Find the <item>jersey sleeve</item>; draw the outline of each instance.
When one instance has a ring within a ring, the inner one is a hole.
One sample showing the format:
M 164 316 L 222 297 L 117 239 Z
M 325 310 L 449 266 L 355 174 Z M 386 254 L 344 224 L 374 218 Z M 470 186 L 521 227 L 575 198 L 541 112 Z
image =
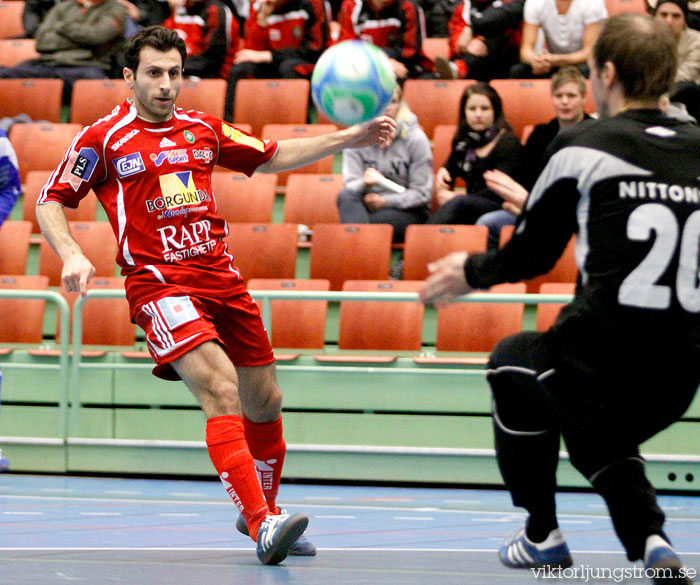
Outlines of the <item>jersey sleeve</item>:
M 80 200 L 89 193 L 94 184 L 106 176 L 102 145 L 92 127 L 87 127 L 79 133 L 58 167 L 51 175 L 48 182 L 43 188 L 36 204 L 40 205 L 49 202 L 56 202 L 65 207 L 74 209 L 78 207 Z
M 262 140 L 246 132 L 224 122 L 220 120 L 214 127 L 220 146 L 217 164 L 231 170 L 238 171 L 251 176 L 259 166 L 267 162 L 275 155 L 279 143 L 274 140 Z

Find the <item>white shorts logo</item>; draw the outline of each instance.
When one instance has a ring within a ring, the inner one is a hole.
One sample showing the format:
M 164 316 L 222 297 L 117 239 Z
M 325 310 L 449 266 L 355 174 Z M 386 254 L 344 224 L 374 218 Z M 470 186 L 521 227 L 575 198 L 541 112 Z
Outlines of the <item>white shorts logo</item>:
M 157 301 L 157 305 L 166 322 L 168 329 L 172 331 L 178 327 L 188 322 L 198 319 L 199 315 L 192 302 L 188 296 L 180 296 L 178 297 L 166 297 Z

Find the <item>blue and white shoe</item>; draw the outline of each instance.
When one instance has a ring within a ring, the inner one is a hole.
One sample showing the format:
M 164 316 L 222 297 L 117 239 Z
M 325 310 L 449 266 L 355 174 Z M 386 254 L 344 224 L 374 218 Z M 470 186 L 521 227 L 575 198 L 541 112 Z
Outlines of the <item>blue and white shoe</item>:
M 280 515 L 268 516 L 261 524 L 258 530 L 257 543 L 257 555 L 262 564 L 269 565 L 277 565 L 287 557 L 290 547 L 305 530 L 309 521 L 308 516 L 301 514 L 297 514 L 292 516 Z
M 2 449 L 0 449 L 0 472 L 4 472 L 9 470 L 10 465 L 9 461 L 3 454 Z
M 681 561 L 669 543 L 658 535 L 652 535 L 647 538 L 645 550 L 644 561 L 645 569 L 649 570 L 654 574 L 652 578 L 654 585 L 693 585 L 684 568 Z
M 289 556 L 314 556 L 317 554 L 317 550 L 314 544 L 302 533 L 292 544 L 288 552 Z M 241 533 L 247 536 L 249 536 L 248 528 L 245 519 L 241 513 L 236 522 L 236 529 Z M 279 510 L 281 516 L 288 516 L 287 511 L 281 508 Z
M 573 562 L 570 552 L 561 532 L 558 528 L 552 531 L 543 543 L 534 543 L 528 539 L 524 528 L 506 538 L 499 550 L 499 558 L 504 565 L 511 568 L 526 568 L 553 567 L 566 568 L 571 566 Z

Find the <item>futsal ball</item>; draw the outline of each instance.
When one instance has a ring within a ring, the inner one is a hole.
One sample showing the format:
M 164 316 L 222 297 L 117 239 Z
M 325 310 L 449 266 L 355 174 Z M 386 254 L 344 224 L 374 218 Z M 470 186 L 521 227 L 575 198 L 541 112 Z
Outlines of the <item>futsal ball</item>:
M 312 98 L 318 110 L 327 118 L 341 125 L 348 126 L 369 120 L 381 114 L 392 99 L 395 86 L 395 78 L 391 64 L 386 54 L 374 45 L 358 40 L 348 40 L 337 44 L 326 50 L 316 63 L 311 80 Z

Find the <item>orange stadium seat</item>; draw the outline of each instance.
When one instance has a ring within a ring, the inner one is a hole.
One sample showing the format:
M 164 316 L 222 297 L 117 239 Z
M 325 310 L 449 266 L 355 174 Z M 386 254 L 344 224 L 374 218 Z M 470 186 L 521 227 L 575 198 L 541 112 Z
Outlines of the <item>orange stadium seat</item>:
M 264 139 L 277 140 L 317 136 L 337 130 L 337 126 L 333 124 L 304 124 L 300 125 L 290 124 L 265 124 L 260 137 Z M 333 156 L 328 156 L 303 167 L 283 172 L 278 173 L 278 184 L 286 186 L 288 177 L 293 173 L 329 174 L 333 172 Z
M 41 190 L 48 180 L 53 171 L 28 171 L 24 187 L 23 202 L 23 219 L 31 223 L 31 229 L 32 233 L 41 233 L 36 216 L 36 203 Z M 80 201 L 80 206 L 76 209 L 71 209 L 64 206 L 63 211 L 69 221 L 96 221 L 98 199 L 92 191 L 87 196 Z
M 251 124 L 253 134 L 257 136 L 261 135 L 264 124 L 303 124 L 307 122 L 310 82 L 305 79 L 242 79 L 237 82 L 234 99 L 234 124 L 243 123 Z
M 89 345 L 130 346 L 135 344 L 135 325 L 131 323 L 129 306 L 126 298 L 107 298 L 103 299 L 92 299 L 83 304 L 82 333 L 82 344 Z M 99 276 L 93 278 L 88 284 L 88 290 L 101 289 L 114 289 L 123 290 L 125 278 L 121 277 L 109 277 Z M 61 293 L 68 302 L 71 309 L 71 324 L 72 322 L 72 310 L 79 293 L 68 293 L 61 287 Z M 57 329 L 56 340 L 60 340 L 60 321 L 57 321 Z
M 322 349 L 325 344 L 325 332 L 327 308 L 328 302 L 323 300 L 271 300 L 271 343 L 274 348 L 295 348 Z M 247 284 L 249 290 L 329 291 L 330 281 L 321 279 L 250 279 Z M 261 308 L 262 313 L 262 301 L 256 301 Z
M 106 277 L 114 276 L 116 268 L 115 260 L 118 250 L 118 245 L 113 233 L 111 226 L 108 222 L 97 221 L 89 222 L 79 222 L 69 221 L 69 227 L 72 235 L 86 256 L 92 263 L 96 270 L 95 276 Z M 50 286 L 61 286 L 61 278 L 62 262 L 46 240 L 42 240 L 40 245 L 39 262 L 39 273 L 48 276 Z
M 437 170 L 447 162 L 451 151 L 452 143 L 458 124 L 439 124 L 434 128 L 433 137 L 433 161 L 434 169 Z
M 78 124 L 46 123 L 44 124 L 14 124 L 11 129 L 9 138 L 15 150 L 19 164 L 20 180 L 24 183 L 28 172 L 32 170 L 54 170 L 63 159 L 76 136 L 84 127 Z
M 42 343 L 45 302 L 44 300 L 30 299 L 0 299 L 0 313 L 3 317 L 0 321 L 0 343 L 30 343 L 37 344 Z M 0 289 L 43 290 L 48 290 L 48 280 L 47 276 L 25 275 L 0 275 Z
M 337 202 L 337 195 L 343 186 L 342 174 L 307 174 L 293 173 L 289 177 L 284 199 L 284 221 L 294 223 L 301 224 L 311 227 L 318 223 L 339 223 L 339 217 Z
M 0 38 L 24 37 L 25 33 L 22 18 L 25 2 L 21 0 L 12 0 L 10 1 L 0 1 Z
M 623 12 L 635 12 L 641 14 L 647 14 L 646 5 L 644 0 L 605 0 L 606 7 L 609 17 L 610 17 Z
M 343 282 L 347 280 L 387 280 L 389 272 L 393 227 L 387 224 L 315 224 L 313 232 L 310 259 L 310 278 L 328 279 L 331 284 L 331 290 L 341 290 Z
M 238 267 L 244 280 L 255 278 L 280 278 L 291 279 L 295 278 L 298 231 L 297 224 L 263 223 L 228 223 L 229 233 L 224 240 L 228 246 L 228 250 L 234 259 L 234 265 Z
M 340 318 L 338 346 L 340 349 L 367 350 L 421 351 L 422 343 L 422 334 L 424 306 L 421 302 L 395 301 L 341 301 L 340 306 Z M 423 285 L 423 281 L 408 281 L 376 280 L 366 281 L 348 280 L 343 285 L 343 291 L 378 292 L 418 292 Z
M 261 223 L 267 223 L 272 222 L 277 178 L 276 174 L 266 174 L 258 173 L 250 177 L 229 171 L 215 171 L 212 175 L 211 185 L 216 198 L 217 213 L 228 222 Z
M 576 261 L 575 250 L 576 236 L 573 236 L 567 245 L 564 251 L 552 269 L 547 273 L 526 281 L 528 293 L 537 293 L 543 283 L 558 282 L 575 283 L 578 276 L 578 269 Z M 514 230 L 514 226 L 505 226 L 501 228 L 499 245 L 502 247 L 510 238 Z
M 547 331 L 553 324 L 562 308 L 567 304 L 565 303 L 538 303 L 537 308 L 536 330 L 541 331 Z M 540 286 L 539 293 L 544 294 L 574 294 L 576 284 L 573 283 L 544 283 Z
M 0 228 L 0 266 L 0 274 L 7 275 L 24 275 L 26 272 L 26 266 L 28 257 L 31 231 L 31 223 L 27 221 L 5 221 Z
M 438 315 L 436 349 L 440 351 L 485 352 L 491 351 L 499 340 L 508 335 L 519 332 L 522 328 L 524 309 L 524 303 L 498 303 L 488 302 L 482 303 L 470 302 L 468 303 L 456 303 L 439 308 Z M 492 287 L 488 292 L 492 293 L 525 294 L 526 286 L 522 283 L 507 283 Z
M 404 250 L 404 261 L 403 278 L 409 280 L 423 280 L 429 275 L 428 264 L 445 256 L 454 251 L 466 251 L 471 253 L 487 251 L 488 230 L 487 226 L 463 225 L 438 225 L 414 224 L 407 227 Z
M 35 39 L 0 39 L 0 67 L 13 67 L 24 61 L 38 57 L 40 55 L 36 51 L 35 46 L 36 44 Z
M 176 105 L 186 110 L 195 110 L 208 113 L 223 119 L 224 112 L 225 96 L 227 81 L 223 79 L 186 79 L 183 84 L 179 95 L 176 102 Z
M 525 126 L 529 124 L 534 125 L 550 121 L 555 115 L 551 97 L 550 79 L 534 79 L 530 80 L 510 79 L 496 79 L 491 82 L 492 87 L 497 91 L 503 102 L 504 113 L 516 136 L 521 137 Z
M 434 61 L 438 56 L 449 59 L 450 52 L 448 39 L 440 37 L 427 37 L 423 39 L 422 47 L 424 54 L 430 59 Z
M 433 136 L 434 128 L 440 124 L 457 124 L 460 99 L 465 88 L 476 82 L 472 80 L 431 80 L 409 79 L 405 82 L 403 97 L 417 117 L 419 123 L 428 137 Z
M 108 114 L 119 104 L 133 94 L 124 80 L 79 79 L 74 83 L 71 101 L 70 122 L 83 125 L 90 125 Z
M 63 85 L 63 81 L 58 79 L 0 79 L 0 117 L 13 117 L 23 113 L 35 121 L 44 121 L 54 123 L 60 122 Z M 13 128 L 20 125 L 16 123 Z

